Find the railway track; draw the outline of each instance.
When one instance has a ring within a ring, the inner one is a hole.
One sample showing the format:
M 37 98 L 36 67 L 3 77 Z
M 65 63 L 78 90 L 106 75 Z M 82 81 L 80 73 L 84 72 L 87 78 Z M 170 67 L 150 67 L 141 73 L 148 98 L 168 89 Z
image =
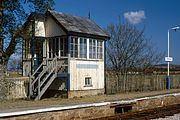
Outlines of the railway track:
M 147 120 L 159 118 L 163 118 L 167 116 L 173 116 L 175 114 L 180 113 L 180 104 L 175 104 L 173 105 L 165 106 L 152 109 L 149 109 L 141 111 L 131 111 L 126 113 L 116 114 L 112 116 L 110 116 L 99 118 L 93 119 L 96 120 Z

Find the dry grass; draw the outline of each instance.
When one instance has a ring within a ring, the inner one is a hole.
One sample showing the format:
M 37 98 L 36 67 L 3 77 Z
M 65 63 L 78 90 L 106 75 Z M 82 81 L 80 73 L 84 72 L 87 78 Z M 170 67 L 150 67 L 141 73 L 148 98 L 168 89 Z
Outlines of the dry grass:
M 39 107 L 48 107 L 53 106 L 66 105 L 79 104 L 86 103 L 90 103 L 106 101 L 112 101 L 130 99 L 143 97 L 148 96 L 158 95 L 163 94 L 171 93 L 180 92 L 180 89 L 174 89 L 170 91 L 170 92 L 166 90 L 162 91 L 158 91 L 144 92 L 138 92 L 124 93 L 112 95 L 103 95 L 91 96 L 79 98 L 73 98 L 69 99 L 61 98 L 53 98 L 45 99 L 37 101 L 31 100 L 20 99 L 16 100 L 8 100 L 0 101 L 0 111 L 14 109 L 30 108 Z

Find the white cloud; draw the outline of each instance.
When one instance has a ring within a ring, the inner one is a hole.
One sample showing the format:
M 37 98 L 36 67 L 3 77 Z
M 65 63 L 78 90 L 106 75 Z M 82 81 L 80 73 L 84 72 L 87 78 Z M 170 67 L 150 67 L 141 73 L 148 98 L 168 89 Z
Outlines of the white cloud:
M 142 20 L 146 18 L 145 16 L 145 12 L 142 10 L 138 11 L 133 11 L 124 13 L 125 20 L 126 18 L 128 21 L 129 22 L 132 24 L 137 24 L 141 22 L 142 22 Z

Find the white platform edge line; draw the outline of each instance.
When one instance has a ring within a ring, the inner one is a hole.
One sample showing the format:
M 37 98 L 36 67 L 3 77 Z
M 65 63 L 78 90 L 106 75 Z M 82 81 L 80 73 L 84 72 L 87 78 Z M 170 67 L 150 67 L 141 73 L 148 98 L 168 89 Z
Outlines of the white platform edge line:
M 46 108 L 42 108 L 31 110 L 18 111 L 14 112 L 10 112 L 0 113 L 0 118 L 6 117 L 17 116 L 31 114 L 46 112 L 59 111 L 68 110 L 81 108 L 94 107 L 103 106 L 113 104 L 123 104 L 134 103 L 138 101 L 146 100 L 151 99 L 160 98 L 170 96 L 180 96 L 180 93 L 174 93 L 170 94 L 160 95 L 148 97 L 139 98 L 131 100 L 122 100 L 120 101 L 106 102 L 93 103 L 87 104 L 83 104 L 68 106 L 52 107 Z

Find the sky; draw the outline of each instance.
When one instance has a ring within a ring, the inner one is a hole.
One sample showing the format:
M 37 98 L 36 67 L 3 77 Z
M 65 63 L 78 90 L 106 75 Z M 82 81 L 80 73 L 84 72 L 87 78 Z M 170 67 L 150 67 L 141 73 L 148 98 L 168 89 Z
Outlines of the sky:
M 90 12 L 91 19 L 95 21 L 97 24 L 103 28 L 105 28 L 109 25 L 118 23 L 119 20 L 123 21 L 127 21 L 133 25 L 137 26 L 139 30 L 145 27 L 145 34 L 146 38 L 150 39 L 150 42 L 154 45 L 157 50 L 161 52 L 165 52 L 165 56 L 163 57 L 167 56 L 167 42 L 168 36 L 167 38 L 168 29 L 169 29 L 175 26 L 180 26 L 180 0 L 54 0 L 55 2 L 55 10 L 61 12 L 70 14 L 78 16 L 88 17 L 88 13 Z M 173 64 L 180 64 L 180 29 L 177 31 L 170 30 L 170 54 L 173 58 Z M 162 63 L 166 63 L 163 58 Z

